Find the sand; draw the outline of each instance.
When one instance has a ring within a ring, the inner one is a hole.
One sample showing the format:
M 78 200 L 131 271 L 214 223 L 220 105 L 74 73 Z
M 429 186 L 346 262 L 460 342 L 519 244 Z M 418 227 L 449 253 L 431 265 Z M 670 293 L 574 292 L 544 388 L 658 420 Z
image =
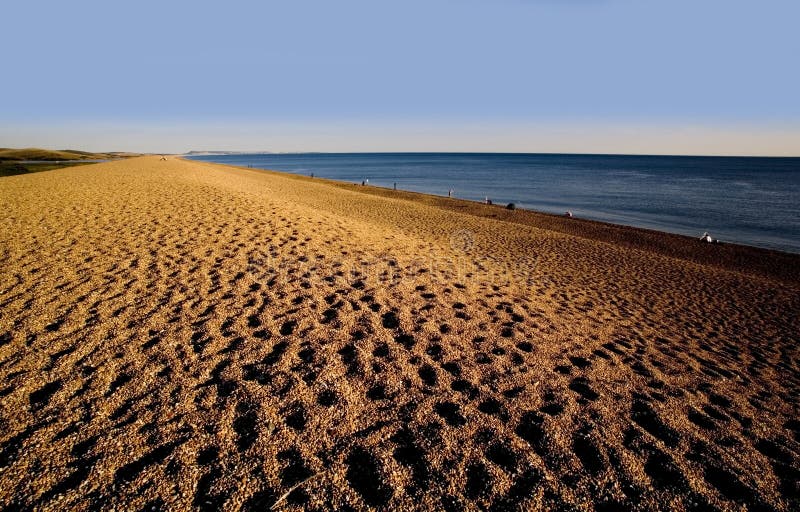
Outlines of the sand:
M 800 505 L 800 421 L 798 417 L 799 256 L 728 245 L 710 247 L 688 238 L 426 196 L 169 158 L 146 157 L 0 179 L 0 506 L 7 509 L 228 510 L 414 510 L 796 510 Z

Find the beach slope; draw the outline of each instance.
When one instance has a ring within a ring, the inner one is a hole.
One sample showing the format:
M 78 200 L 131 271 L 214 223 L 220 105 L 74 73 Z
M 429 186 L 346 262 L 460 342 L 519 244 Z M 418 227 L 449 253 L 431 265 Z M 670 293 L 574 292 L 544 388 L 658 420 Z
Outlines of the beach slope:
M 479 510 L 793 510 L 800 506 L 800 422 L 798 418 L 799 256 L 733 246 L 707 246 L 683 237 L 313 179 L 170 158 L 144 157 L 0 179 L 0 480 L 0 508 L 22 510 L 218 510 L 310 509 Z

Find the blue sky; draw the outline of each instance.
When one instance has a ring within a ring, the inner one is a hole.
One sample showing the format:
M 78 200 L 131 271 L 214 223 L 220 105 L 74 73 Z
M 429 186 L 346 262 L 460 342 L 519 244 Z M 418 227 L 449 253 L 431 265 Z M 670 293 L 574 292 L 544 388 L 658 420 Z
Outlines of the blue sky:
M 558 147 L 625 150 L 627 138 L 631 152 L 684 152 L 678 139 L 706 138 L 713 152 L 800 154 L 800 77 L 799 3 L 795 0 L 728 1 L 582 0 L 458 0 L 241 2 L 174 2 L 28 1 L 4 5 L 4 26 L 0 36 L 5 72 L 0 84 L 0 146 L 25 145 L 164 151 L 196 149 L 351 150 L 464 150 L 483 140 L 493 140 L 478 149 L 547 151 Z

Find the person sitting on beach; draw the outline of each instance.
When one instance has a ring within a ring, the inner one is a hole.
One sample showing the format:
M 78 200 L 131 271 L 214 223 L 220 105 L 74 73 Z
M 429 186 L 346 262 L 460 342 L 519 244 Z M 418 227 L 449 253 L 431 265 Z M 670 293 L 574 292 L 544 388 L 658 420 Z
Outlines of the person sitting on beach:
M 709 243 L 713 242 L 713 240 L 707 231 L 706 231 L 700 239 L 700 241 L 708 242 Z

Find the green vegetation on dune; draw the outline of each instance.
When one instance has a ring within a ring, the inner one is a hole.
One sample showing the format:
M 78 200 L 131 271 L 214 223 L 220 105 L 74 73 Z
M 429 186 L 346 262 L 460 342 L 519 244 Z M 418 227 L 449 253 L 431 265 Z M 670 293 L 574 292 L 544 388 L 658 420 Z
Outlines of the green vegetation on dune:
M 33 173 L 92 163 L 95 160 L 105 160 L 134 157 L 139 155 L 134 153 L 114 152 L 96 153 L 74 150 L 51 150 L 36 148 L 24 148 L 20 149 L 8 148 L 0 148 L 0 177 Z
M 23 163 L 12 161 L 0 161 L 0 177 L 11 176 L 53 170 L 67 167 L 71 167 L 91 164 L 92 162 L 73 161 L 60 162 Z
M 18 161 L 41 160 L 72 160 L 87 159 L 90 157 L 71 151 L 60 151 L 46 150 L 34 148 L 27 148 L 23 149 L 0 149 L 0 161 Z
M 124 158 L 137 155 L 132 153 L 114 152 L 96 153 L 74 150 L 50 150 L 35 148 L 25 148 L 21 149 L 5 148 L 0 148 L 0 162 L 39 161 L 59 161 L 102 160 L 120 158 Z

